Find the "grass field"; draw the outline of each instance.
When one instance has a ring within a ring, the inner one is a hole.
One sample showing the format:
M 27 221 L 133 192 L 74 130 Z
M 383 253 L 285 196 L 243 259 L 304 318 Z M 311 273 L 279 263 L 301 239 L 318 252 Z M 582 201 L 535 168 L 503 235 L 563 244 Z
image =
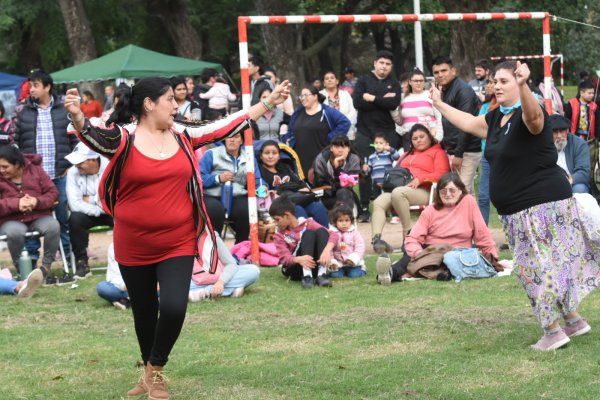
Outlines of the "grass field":
M 569 346 L 556 352 L 537 353 L 527 347 L 538 339 L 541 332 L 532 316 L 526 296 L 513 276 L 461 283 L 425 281 L 397 283 L 389 287 L 377 286 L 373 271 L 374 258 L 369 258 L 370 272 L 365 278 L 336 280 L 332 289 L 303 290 L 298 283 L 288 282 L 277 269 L 264 269 L 260 281 L 241 298 L 190 304 L 185 326 L 167 367 L 173 398 L 183 399 L 594 399 L 598 397 L 600 359 L 596 332 L 573 340 Z M 78 288 L 42 288 L 29 302 L 3 295 L 0 313 L 2 322 L 0 335 L 2 399 L 120 399 L 138 378 L 135 365 L 139 356 L 130 312 L 118 311 L 95 295 L 95 285 L 102 277 L 95 276 L 82 282 Z M 580 308 L 592 326 L 600 326 L 600 298 L 594 292 Z

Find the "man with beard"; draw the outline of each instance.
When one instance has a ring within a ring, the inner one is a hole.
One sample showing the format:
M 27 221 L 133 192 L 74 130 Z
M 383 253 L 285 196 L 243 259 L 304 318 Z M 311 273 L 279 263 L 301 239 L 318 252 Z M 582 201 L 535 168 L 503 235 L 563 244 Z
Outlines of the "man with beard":
M 485 88 L 488 76 L 489 76 L 492 66 L 490 61 L 486 59 L 481 59 L 476 61 L 474 72 L 476 79 L 472 80 L 468 83 L 473 89 L 477 95 L 481 103 L 483 103 L 485 98 Z
M 590 193 L 589 181 L 590 171 L 590 159 L 588 146 L 584 140 L 573 134 L 569 134 L 570 121 L 562 116 L 556 114 L 549 117 L 549 121 L 553 132 L 553 138 L 558 154 L 557 164 L 566 172 L 567 178 L 572 186 L 573 193 Z
M 51 178 L 59 193 L 58 203 L 54 210 L 61 229 L 61 239 L 67 260 L 71 253 L 68 220 L 66 184 L 66 175 L 71 163 L 64 157 L 72 152 L 79 141 L 75 135 L 67 134 L 67 128 L 70 122 L 64 105 L 53 92 L 53 78 L 44 71 L 36 70 L 29 76 L 30 88 L 30 97 L 16 107 L 12 125 L 12 135 L 14 142 L 23 154 L 38 154 L 42 156 L 42 165 L 44 170 Z M 27 245 L 32 258 L 36 260 L 39 247 L 39 239 L 36 244 Z

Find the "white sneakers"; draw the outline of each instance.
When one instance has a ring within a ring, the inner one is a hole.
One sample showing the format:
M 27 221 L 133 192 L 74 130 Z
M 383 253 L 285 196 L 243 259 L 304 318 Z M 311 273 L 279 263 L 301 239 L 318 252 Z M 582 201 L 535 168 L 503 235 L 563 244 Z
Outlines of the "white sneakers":
M 43 274 L 40 269 L 36 268 L 29 274 L 24 282 L 24 284 L 21 288 L 17 294 L 17 297 L 22 298 L 29 298 L 33 296 L 33 295 L 42 284 L 43 280 Z

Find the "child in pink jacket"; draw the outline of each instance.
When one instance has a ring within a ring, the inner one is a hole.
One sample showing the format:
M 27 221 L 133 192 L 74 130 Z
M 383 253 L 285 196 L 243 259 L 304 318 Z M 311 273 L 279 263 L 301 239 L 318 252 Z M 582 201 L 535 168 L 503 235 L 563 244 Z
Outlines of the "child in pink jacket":
M 333 283 L 326 277 L 327 267 L 330 263 L 332 251 L 339 238 L 338 234 L 327 229 L 312 219 L 296 218 L 295 213 L 295 205 L 285 195 L 274 199 L 269 211 L 277 226 L 277 230 L 274 236 L 274 240 L 282 266 L 282 273 L 293 281 L 301 281 L 303 288 L 308 289 L 312 288 L 315 282 L 320 286 L 331 287 Z
M 333 250 L 333 256 L 329 266 L 331 278 L 340 278 L 346 276 L 350 278 L 357 278 L 366 275 L 366 267 L 363 259 L 365 252 L 365 244 L 364 240 L 354 224 L 353 210 L 345 205 L 339 205 L 332 210 L 330 214 L 331 221 L 339 235 L 339 239 Z

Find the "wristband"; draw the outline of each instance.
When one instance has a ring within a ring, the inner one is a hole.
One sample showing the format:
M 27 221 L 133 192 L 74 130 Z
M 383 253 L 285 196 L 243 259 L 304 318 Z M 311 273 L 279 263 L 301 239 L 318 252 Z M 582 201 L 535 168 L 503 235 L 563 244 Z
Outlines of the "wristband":
M 261 102 L 267 111 L 272 111 L 274 107 L 268 103 L 269 102 L 265 99 L 261 99 Z

